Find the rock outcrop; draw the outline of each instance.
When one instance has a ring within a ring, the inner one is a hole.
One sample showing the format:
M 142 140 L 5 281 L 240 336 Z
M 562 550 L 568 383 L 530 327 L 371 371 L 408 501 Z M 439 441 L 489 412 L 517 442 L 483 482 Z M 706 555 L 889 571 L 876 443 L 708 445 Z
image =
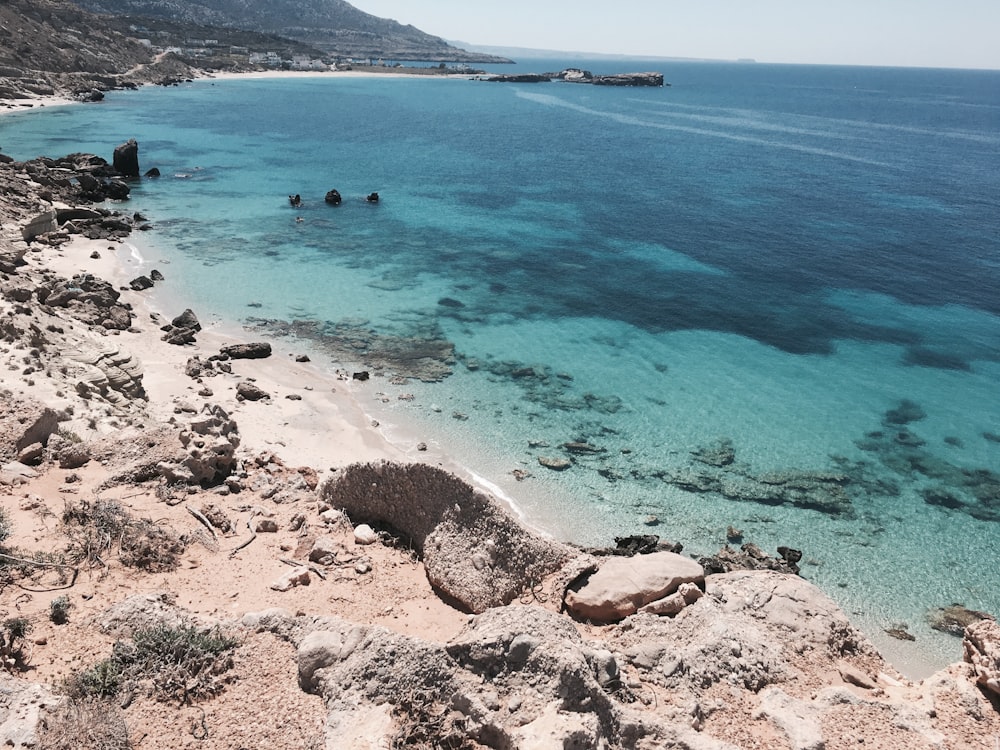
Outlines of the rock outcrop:
M 230 475 L 236 463 L 236 450 L 240 443 L 236 422 L 230 418 L 226 411 L 217 405 L 205 405 L 198 416 L 191 420 L 186 428 L 179 433 L 179 439 L 185 454 L 177 463 L 162 463 L 159 467 L 162 474 L 168 481 L 192 484 L 215 485 Z
M 321 497 L 334 508 L 342 510 L 352 519 L 389 527 L 408 538 L 422 556 L 428 578 L 437 590 L 466 610 L 476 612 L 510 603 L 528 586 L 538 583 L 573 555 L 568 547 L 530 532 L 509 515 L 494 499 L 478 491 L 448 472 L 425 464 L 353 464 L 321 487 Z
M 126 330 L 131 327 L 132 315 L 130 309 L 119 303 L 120 293 L 109 283 L 90 274 L 78 274 L 69 279 L 57 278 L 40 286 L 35 294 L 40 302 L 47 306 L 66 308 L 72 316 L 87 324 L 113 330 Z
M 118 173 L 127 178 L 139 178 L 140 174 L 139 160 L 138 156 L 139 146 L 135 139 L 129 139 L 127 142 L 120 145 L 115 148 L 113 154 L 113 167 Z
M 35 399 L 27 398 L 15 398 L 10 395 L 0 394 L 0 464 L 14 460 L 22 450 L 33 444 L 45 445 L 58 426 L 58 416 L 55 411 Z
M 654 87 L 660 87 L 664 86 L 664 78 L 661 73 L 651 72 L 643 72 L 641 73 L 631 73 L 608 75 L 597 75 L 592 78 L 591 83 L 597 86 Z
M 1000 625 L 993 619 L 984 619 L 970 625 L 966 630 L 963 646 L 965 661 L 972 665 L 976 678 L 976 683 L 994 695 L 995 699 L 1000 700 Z

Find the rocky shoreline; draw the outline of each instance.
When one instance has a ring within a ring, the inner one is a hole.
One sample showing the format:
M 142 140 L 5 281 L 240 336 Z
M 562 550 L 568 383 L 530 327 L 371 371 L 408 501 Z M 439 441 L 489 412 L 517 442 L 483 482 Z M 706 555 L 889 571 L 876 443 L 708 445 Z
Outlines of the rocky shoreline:
M 102 747 L 255 747 L 654 748 L 993 748 L 1000 733 L 1000 626 L 986 615 L 964 627 L 964 660 L 919 683 L 903 679 L 825 594 L 794 574 L 794 549 L 777 561 L 751 546 L 697 562 L 654 538 L 626 541 L 627 555 L 574 548 L 525 528 L 497 501 L 430 462 L 415 462 L 383 442 L 352 400 L 350 375 L 332 381 L 277 341 L 246 341 L 200 322 L 191 311 L 157 311 L 149 287 L 171 283 L 167 275 L 120 252 L 130 232 L 150 225 L 129 210 L 127 162 L 77 154 L 59 159 L 0 160 L 0 468 L 0 609 L 3 613 L 0 735 L 10 747 L 77 747 L 86 732 L 118 733 Z M 140 657 L 173 637 L 211 650 L 182 674 Z

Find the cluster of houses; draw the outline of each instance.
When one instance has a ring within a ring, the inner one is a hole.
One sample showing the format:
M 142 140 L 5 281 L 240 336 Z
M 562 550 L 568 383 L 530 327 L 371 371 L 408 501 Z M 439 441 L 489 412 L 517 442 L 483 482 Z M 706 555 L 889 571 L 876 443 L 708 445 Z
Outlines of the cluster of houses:
M 326 71 L 331 69 L 331 64 L 305 55 L 282 56 L 278 51 L 252 51 L 246 47 L 225 44 L 216 39 L 185 39 L 182 45 L 170 45 L 156 44 L 156 40 L 164 41 L 172 36 L 168 31 L 151 31 L 143 27 L 131 26 L 131 32 L 138 34 L 148 33 L 150 37 L 137 40 L 142 44 L 158 52 L 174 53 L 187 58 L 203 59 L 217 57 L 226 57 L 242 59 L 250 64 L 271 68 L 305 71 Z

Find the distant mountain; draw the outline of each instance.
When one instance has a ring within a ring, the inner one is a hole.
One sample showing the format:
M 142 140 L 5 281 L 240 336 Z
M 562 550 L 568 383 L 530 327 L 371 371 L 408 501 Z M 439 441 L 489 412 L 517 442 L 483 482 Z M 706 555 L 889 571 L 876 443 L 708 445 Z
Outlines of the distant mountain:
M 631 60 L 676 62 L 725 62 L 717 59 L 667 56 L 637 55 L 544 49 L 485 45 L 477 45 L 453 40 L 448 43 L 470 51 L 506 57 L 515 60 L 541 59 L 626 61 Z
M 412 26 L 370 15 L 341 0 L 74 0 L 78 5 L 93 12 L 111 15 L 162 18 L 204 25 L 243 29 L 273 34 L 306 43 L 329 54 L 347 57 L 456 62 L 508 62 L 502 58 L 488 54 L 467 52 Z

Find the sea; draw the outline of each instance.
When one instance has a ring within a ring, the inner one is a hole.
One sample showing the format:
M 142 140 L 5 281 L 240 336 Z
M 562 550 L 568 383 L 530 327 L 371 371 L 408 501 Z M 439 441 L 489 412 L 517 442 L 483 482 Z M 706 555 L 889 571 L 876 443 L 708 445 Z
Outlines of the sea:
M 529 524 L 569 542 L 604 546 L 627 534 L 656 534 L 697 557 L 751 542 L 772 556 L 780 545 L 802 551 L 801 574 L 827 592 L 899 668 L 915 678 L 961 658 L 961 639 L 930 627 L 936 610 L 955 604 L 1000 615 L 1000 72 L 629 60 L 534 60 L 494 72 L 544 72 L 579 66 L 597 73 L 658 70 L 671 85 L 660 88 L 613 88 L 560 82 L 517 84 L 459 78 L 327 77 L 213 80 L 111 93 L 99 104 L 36 108 L 0 118 L 0 148 L 17 159 L 84 151 L 111 157 L 114 146 L 135 137 L 143 170 L 157 166 L 162 176 L 137 182 L 124 209 L 147 216 L 154 229 L 133 234 L 133 252 L 163 273 L 176 307 L 296 342 L 321 369 L 373 373 L 347 385 L 386 437 L 414 456 L 421 440 L 508 501 Z M 323 200 L 333 188 L 344 198 L 338 207 Z

